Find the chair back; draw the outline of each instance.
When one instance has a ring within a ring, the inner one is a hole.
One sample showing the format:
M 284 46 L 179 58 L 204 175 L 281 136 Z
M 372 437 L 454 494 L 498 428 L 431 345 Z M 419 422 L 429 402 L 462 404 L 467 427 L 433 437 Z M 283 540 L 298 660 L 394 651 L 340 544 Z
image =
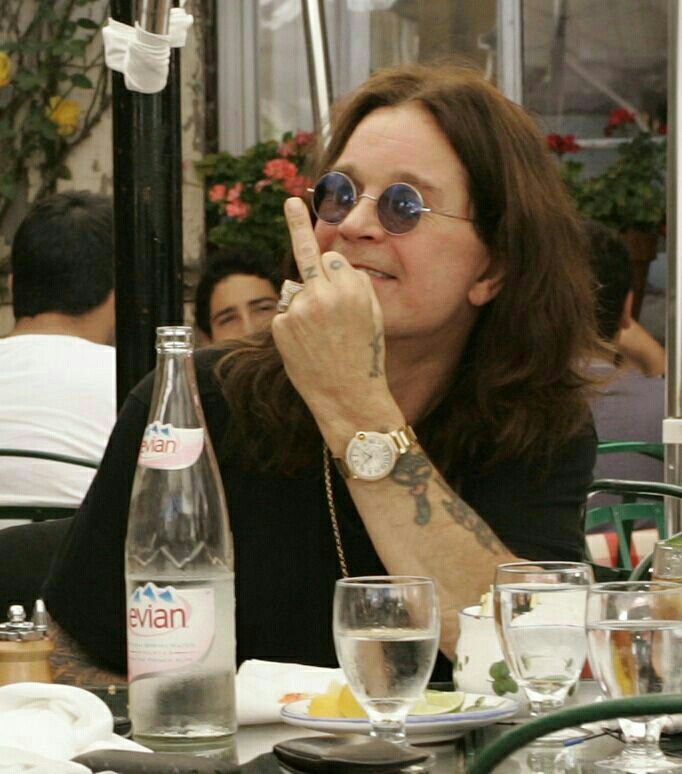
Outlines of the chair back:
M 0 520 L 15 519 L 21 519 L 39 522 L 72 516 L 78 508 L 74 506 L 11 505 L 0 505 Z M 100 465 L 98 461 L 56 453 L 33 450 L 5 448 L 0 448 L 0 457 L 13 457 L 37 459 L 95 469 Z
M 541 717 L 530 720 L 504 734 L 482 750 L 468 768 L 468 774 L 488 774 L 502 761 L 514 752 L 537 738 L 563 728 L 567 728 L 597 721 L 628 717 L 647 716 L 657 716 L 682 713 L 682 694 L 658 694 L 615 699 L 562 709 Z
M 666 537 L 664 505 L 660 498 L 667 496 L 682 499 L 682 487 L 676 485 L 656 482 L 623 481 L 611 479 L 601 479 L 593 482 L 588 489 L 588 500 L 585 513 L 584 526 L 586 532 L 595 527 L 606 523 L 612 526 L 617 537 L 618 545 L 618 565 L 629 573 L 633 569 L 630 548 L 632 532 L 636 520 L 649 519 L 654 521 L 660 539 Z M 624 498 L 622 502 L 590 509 L 589 502 L 593 496 L 602 493 L 616 495 Z M 634 502 L 638 497 L 655 497 L 660 499 L 646 502 Z M 592 558 L 586 543 L 586 559 Z
M 661 443 L 653 443 L 634 441 L 603 441 L 598 443 L 597 450 L 597 454 L 626 453 L 636 453 L 656 459 L 660 461 L 664 461 L 664 445 Z

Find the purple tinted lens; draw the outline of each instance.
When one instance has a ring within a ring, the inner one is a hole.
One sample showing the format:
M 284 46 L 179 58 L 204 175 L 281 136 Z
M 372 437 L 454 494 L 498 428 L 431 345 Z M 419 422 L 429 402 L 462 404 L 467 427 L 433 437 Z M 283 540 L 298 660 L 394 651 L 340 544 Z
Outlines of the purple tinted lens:
M 355 190 L 349 178 L 342 174 L 333 172 L 325 175 L 315 185 L 312 204 L 315 214 L 323 221 L 329 224 L 340 224 L 348 214 L 356 202 Z
M 399 183 L 388 186 L 377 201 L 377 209 L 378 217 L 382 226 L 388 233 L 396 235 L 405 234 L 414 228 L 419 221 L 423 206 L 418 192 L 408 184 Z

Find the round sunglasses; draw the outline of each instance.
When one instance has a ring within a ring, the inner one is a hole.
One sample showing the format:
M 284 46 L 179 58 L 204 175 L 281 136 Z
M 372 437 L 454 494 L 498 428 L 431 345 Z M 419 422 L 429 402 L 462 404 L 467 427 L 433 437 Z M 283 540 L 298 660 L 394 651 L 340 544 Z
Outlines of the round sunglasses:
M 410 184 L 400 182 L 389 185 L 378 198 L 365 193 L 358 195 L 355 185 L 351 178 L 342 172 L 332 171 L 323 175 L 312 188 L 307 189 L 312 195 L 312 208 L 317 217 L 324 222 L 331 225 L 339 225 L 361 199 L 366 198 L 376 202 L 378 219 L 384 231 L 391 235 L 403 235 L 415 228 L 424 212 L 472 223 L 473 219 L 438 211 L 425 207 L 423 199 L 419 191 Z

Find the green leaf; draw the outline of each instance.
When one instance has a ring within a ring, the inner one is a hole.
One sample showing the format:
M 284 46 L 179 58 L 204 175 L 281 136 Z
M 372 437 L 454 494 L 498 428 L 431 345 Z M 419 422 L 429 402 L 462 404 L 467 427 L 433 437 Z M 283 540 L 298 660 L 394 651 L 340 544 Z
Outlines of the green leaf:
M 17 191 L 17 187 L 16 182 L 7 176 L 0 177 L 0 195 L 7 199 L 12 200 L 16 195 Z
M 15 130 L 11 124 L 8 118 L 2 118 L 0 121 L 0 140 L 9 139 L 15 135 Z
M 80 57 L 84 55 L 88 45 L 88 41 L 81 39 L 74 39 L 64 43 L 64 48 L 66 52 L 76 57 Z
M 84 29 L 88 29 L 95 30 L 99 29 L 99 24 L 91 19 L 86 17 L 81 17 L 76 20 L 76 24 Z
M 14 82 L 17 88 L 22 91 L 31 91 L 43 85 L 44 79 L 38 74 L 24 70 L 21 70 L 15 75 Z
M 93 84 L 89 78 L 81 73 L 75 73 L 70 76 L 71 81 L 74 86 L 81 88 L 88 89 L 93 88 Z

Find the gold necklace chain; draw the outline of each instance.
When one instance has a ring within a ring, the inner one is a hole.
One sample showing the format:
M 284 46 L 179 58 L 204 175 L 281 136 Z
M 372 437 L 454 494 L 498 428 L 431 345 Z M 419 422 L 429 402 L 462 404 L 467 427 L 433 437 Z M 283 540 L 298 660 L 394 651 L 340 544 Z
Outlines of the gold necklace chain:
M 323 443 L 323 464 L 325 485 L 328 507 L 332 525 L 338 559 L 343 577 L 348 578 L 349 574 L 337 519 L 332 486 L 331 475 L 330 454 L 326 443 Z

